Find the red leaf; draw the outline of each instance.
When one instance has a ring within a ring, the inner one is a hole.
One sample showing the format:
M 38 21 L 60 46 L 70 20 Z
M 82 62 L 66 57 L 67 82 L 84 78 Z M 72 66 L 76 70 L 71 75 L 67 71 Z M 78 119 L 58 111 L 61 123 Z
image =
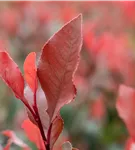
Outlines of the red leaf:
M 134 116 L 135 112 L 135 90 L 129 87 L 122 85 L 121 85 L 119 89 L 119 95 L 118 95 L 116 107 L 120 117 L 121 117 L 126 125 L 129 132 L 133 139 L 135 140 L 135 114 Z
M 50 147 L 52 150 L 53 146 L 58 138 L 63 129 L 63 121 L 61 117 L 59 116 L 57 116 L 52 123 L 51 134 L 50 135 L 50 139 L 48 140 L 51 140 L 47 143 L 50 143 Z M 49 131 L 48 132 L 49 134 Z
M 36 93 L 37 106 L 39 114 L 42 124 L 44 131 L 45 135 L 47 132 L 47 130 L 49 126 L 49 122 L 50 120 L 48 115 L 46 111 L 47 109 L 47 103 L 45 95 L 43 91 L 39 85 Z M 33 106 L 34 102 L 34 98 L 32 90 L 27 86 L 26 85 L 24 92 L 24 94 L 26 98 L 27 99 L 29 104 L 31 105 L 29 106 Z M 34 119 L 30 112 L 28 112 L 30 120 L 35 124 L 36 124 Z
M 35 112 L 38 113 L 44 130 L 45 135 L 47 132 L 45 131 L 47 131 L 49 124 L 49 117 L 46 111 L 47 109 L 47 103 L 45 95 L 43 91 L 40 86 L 37 85 L 37 75 L 36 58 L 36 53 L 33 52 L 29 54 L 26 59 L 24 65 L 25 78 L 29 86 L 30 87 L 26 86 L 25 89 L 24 93 L 25 95 L 25 96 L 29 103 L 31 107 L 33 107 L 34 110 L 35 108 Z M 35 124 L 36 124 L 34 119 L 30 112 L 28 110 L 28 114 L 31 121 Z M 38 86 L 38 90 L 37 88 Z
M 10 138 L 9 139 L 9 140 L 5 148 L 3 149 L 5 150 L 9 150 L 12 143 L 17 144 L 15 145 L 19 145 L 18 146 L 23 148 L 23 150 L 30 150 L 30 149 L 23 141 L 19 139 L 13 131 L 9 130 L 6 130 L 2 132 L 2 134 Z
M 29 110 L 32 114 L 33 113 L 32 110 L 27 101 L 24 97 L 24 80 L 22 75 L 17 65 L 8 54 L 9 53 L 2 51 L 4 52 L 0 52 L 0 76 L 5 82 L 12 90 L 17 98 L 21 99 L 21 100 Z
M 34 94 L 37 89 L 37 75 L 36 60 L 36 53 L 35 52 L 31 52 L 26 58 L 24 64 L 24 71 L 25 79 L 29 86 L 32 90 L 34 92 Z
M 44 145 L 44 143 L 41 136 L 39 128 L 35 125 L 28 119 L 24 121 L 22 125 L 22 127 L 26 133 L 30 141 L 31 141 L 36 144 L 37 148 L 40 149 L 45 150 Z
M 24 85 L 24 80 L 22 75 L 17 65 L 7 53 L 8 52 L 3 52 L 5 51 L 1 52 L 0 53 L 0 76 L 13 91 L 16 97 L 20 99 L 23 97 Z
M 81 49 L 82 43 L 81 19 L 81 18 L 81 15 L 78 16 L 68 23 L 51 38 L 45 45 L 42 51 L 40 59 L 39 59 L 37 71 L 39 80 L 44 91 L 45 92 L 48 103 L 48 113 L 51 119 L 54 119 L 62 106 L 70 102 L 75 98 L 76 94 L 76 89 L 72 82 L 73 80 L 74 75 L 78 65 L 79 59 L 79 53 Z

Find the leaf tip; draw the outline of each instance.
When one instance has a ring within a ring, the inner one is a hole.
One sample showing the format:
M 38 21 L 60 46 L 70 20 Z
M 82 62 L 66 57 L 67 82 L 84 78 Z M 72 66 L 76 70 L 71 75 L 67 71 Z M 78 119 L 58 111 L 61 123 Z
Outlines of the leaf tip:
M 82 29 L 82 18 L 83 18 L 81 13 L 75 17 L 70 21 L 69 22 L 69 23 L 74 22 L 78 23 L 81 27 L 81 31 Z M 67 24 L 68 24 L 68 23 L 67 22 Z
M 81 21 L 82 21 L 82 13 L 79 14 L 75 17 L 71 20 L 76 20 L 77 19 Z

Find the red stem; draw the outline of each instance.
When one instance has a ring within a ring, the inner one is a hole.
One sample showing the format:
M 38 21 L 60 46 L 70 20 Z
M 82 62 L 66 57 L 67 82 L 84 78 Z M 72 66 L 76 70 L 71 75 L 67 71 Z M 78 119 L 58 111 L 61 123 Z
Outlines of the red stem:
M 29 104 L 25 98 L 25 96 L 22 100 L 22 101 L 24 104 L 29 110 L 33 116 L 35 118 L 36 118 L 36 114 L 35 113 L 32 109 Z
M 49 149 L 50 150 L 50 141 L 51 135 L 52 123 L 51 123 L 48 130 L 47 137 L 47 141 Z
M 24 104 L 29 110 L 33 116 L 38 125 L 38 127 L 39 127 L 42 138 L 43 139 L 46 150 L 50 150 L 50 137 L 52 124 L 50 125 L 47 136 L 47 138 L 46 140 L 46 136 L 45 136 L 42 124 L 39 113 L 37 105 L 36 95 L 36 91 L 35 89 L 34 96 L 34 102 L 33 109 L 31 108 L 29 104 L 25 98 L 25 96 L 22 100 Z M 34 108 L 34 112 L 33 110 Z
M 48 149 L 48 145 L 46 137 L 44 133 L 44 132 L 42 124 L 39 113 L 37 105 L 36 92 L 36 91 L 35 89 L 34 96 L 34 103 L 33 107 L 35 111 L 36 115 L 36 120 L 38 124 L 42 138 L 44 142 L 44 144 L 46 148 L 46 150 L 51 150 L 49 149 Z

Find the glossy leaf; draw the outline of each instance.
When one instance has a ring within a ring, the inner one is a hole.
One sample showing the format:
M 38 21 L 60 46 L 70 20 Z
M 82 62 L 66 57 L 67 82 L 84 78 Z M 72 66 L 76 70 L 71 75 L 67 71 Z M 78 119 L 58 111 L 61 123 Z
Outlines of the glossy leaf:
M 37 148 L 40 149 L 45 150 L 43 141 L 38 127 L 32 123 L 29 119 L 28 119 L 24 121 L 22 125 L 22 127 L 24 130 L 29 140 L 36 144 Z
M 8 54 L 7 52 L 0 52 L 0 76 L 5 82 L 13 91 L 14 93 L 17 98 L 22 99 L 23 95 L 24 85 L 24 80 L 22 75 L 17 65 Z
M 40 114 L 39 115 L 38 117 L 40 118 L 44 131 L 45 134 L 47 134 L 47 130 L 49 126 L 49 117 L 46 111 L 47 109 L 47 103 L 45 95 L 43 91 L 40 86 L 41 85 L 37 85 L 37 75 L 36 58 L 36 54 L 33 52 L 29 54 L 26 59 L 24 65 L 25 78 L 28 84 L 29 85 L 26 85 L 24 92 L 25 97 L 27 100 L 30 106 L 35 110 L 36 114 Z M 36 124 L 34 119 L 30 112 L 28 110 L 29 117 L 31 121 L 35 124 Z
M 79 53 L 81 49 L 82 43 L 82 38 L 81 19 L 81 15 L 78 16 L 68 23 L 53 36 L 45 45 L 41 53 L 41 56 L 39 60 L 38 65 L 37 71 L 39 80 L 41 84 L 41 86 L 44 91 L 45 92 L 48 103 L 48 110 L 47 110 L 49 115 L 52 120 L 55 118 L 58 112 L 62 106 L 70 102 L 75 98 L 76 94 L 76 89 L 74 85 L 73 84 L 73 78 L 79 62 Z
M 36 93 L 37 106 L 39 114 L 42 124 L 44 131 L 45 134 L 47 134 L 47 131 L 49 127 L 49 124 L 50 120 L 48 115 L 46 111 L 47 109 L 47 103 L 45 95 L 43 91 L 39 85 Z M 29 106 L 33 106 L 34 104 L 34 98 L 32 90 L 27 86 L 26 85 L 24 92 L 24 94 L 26 98 L 27 99 L 29 104 L 31 105 Z M 36 124 L 36 123 L 31 113 L 28 111 L 29 117 L 31 121 L 35 124 Z
M 24 71 L 25 79 L 29 86 L 32 90 L 34 93 L 36 91 L 38 83 L 37 85 L 37 75 L 36 60 L 36 53 L 35 52 L 31 52 L 26 58 L 24 64 Z

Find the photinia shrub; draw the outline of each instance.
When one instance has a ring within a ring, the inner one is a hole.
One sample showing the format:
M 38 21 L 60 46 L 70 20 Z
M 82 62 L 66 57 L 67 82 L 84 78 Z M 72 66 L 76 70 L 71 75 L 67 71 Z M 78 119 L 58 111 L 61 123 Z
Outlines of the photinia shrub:
M 76 94 L 76 89 L 73 83 L 74 75 L 79 63 L 79 55 L 82 45 L 82 19 L 81 15 L 79 15 L 64 26 L 47 41 L 42 50 L 38 58 L 35 52 L 31 52 L 27 57 L 24 63 L 24 78 L 16 63 L 12 59 L 6 51 L 0 51 L 0 76 L 4 81 L 11 89 L 17 98 L 21 100 L 24 104 L 26 108 L 28 114 L 29 120 L 25 120 L 22 126 L 26 133 L 29 139 L 36 144 L 37 148 L 41 150 L 50 150 L 55 149 L 54 145 L 63 129 L 63 121 L 60 115 L 60 110 L 64 105 L 69 103 L 75 98 Z M 75 150 L 69 142 L 66 142 L 60 149 L 67 150 Z M 11 141 L 18 145 L 17 141 L 13 137 L 10 130 L 6 134 L 6 136 L 10 137 Z M 11 142 L 3 149 L 6 150 L 10 148 Z M 29 148 L 23 144 L 22 146 L 19 144 L 23 149 Z

